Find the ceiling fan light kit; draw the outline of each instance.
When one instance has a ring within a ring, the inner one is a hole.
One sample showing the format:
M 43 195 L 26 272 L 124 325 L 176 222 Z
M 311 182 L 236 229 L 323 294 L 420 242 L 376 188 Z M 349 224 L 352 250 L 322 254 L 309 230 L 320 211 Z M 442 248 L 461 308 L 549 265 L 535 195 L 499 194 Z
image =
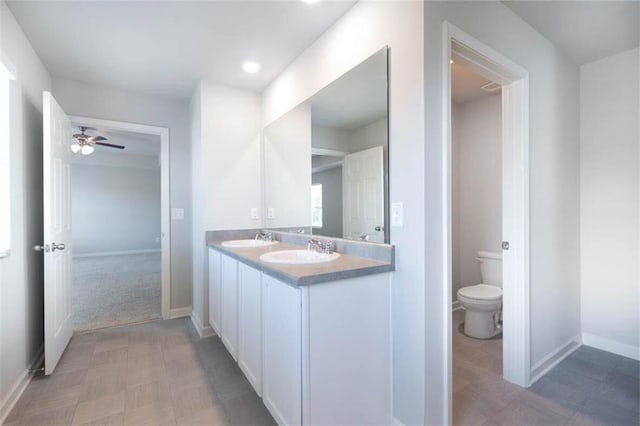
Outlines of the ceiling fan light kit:
M 82 147 L 80 151 L 82 155 L 89 155 L 94 152 L 95 148 L 92 146 L 88 144 L 83 146 Z
M 72 135 L 75 141 L 70 148 L 73 154 L 78 153 L 85 155 L 89 155 L 95 151 L 94 145 L 99 145 L 111 148 L 124 149 L 125 147 L 121 145 L 111 144 L 101 142 L 107 140 L 107 138 L 100 136 L 90 136 L 85 134 L 85 131 L 90 128 L 83 126 L 79 127 L 81 133 Z

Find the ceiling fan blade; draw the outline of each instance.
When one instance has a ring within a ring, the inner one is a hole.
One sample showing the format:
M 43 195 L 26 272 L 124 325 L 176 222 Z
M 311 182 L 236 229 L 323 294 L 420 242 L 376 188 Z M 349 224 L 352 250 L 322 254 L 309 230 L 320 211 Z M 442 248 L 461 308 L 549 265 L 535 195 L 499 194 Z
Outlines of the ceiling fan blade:
M 87 140 L 93 142 L 95 142 L 104 141 L 108 139 L 102 136 L 92 136 L 87 139 Z
M 85 138 L 87 137 L 87 135 L 81 134 L 74 134 L 73 137 L 74 138 L 76 139 Z
M 107 147 L 121 149 L 125 149 L 125 147 L 120 145 L 113 144 L 101 142 L 95 142 L 95 145 L 99 145 Z

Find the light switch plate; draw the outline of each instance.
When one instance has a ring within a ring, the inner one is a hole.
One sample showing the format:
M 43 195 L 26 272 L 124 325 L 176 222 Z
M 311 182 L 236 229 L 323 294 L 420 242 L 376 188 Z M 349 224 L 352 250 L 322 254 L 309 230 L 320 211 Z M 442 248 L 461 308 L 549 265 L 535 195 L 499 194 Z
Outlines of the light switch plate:
M 402 227 L 403 225 L 403 203 L 392 203 L 391 206 L 391 226 L 398 227 Z
M 171 216 L 173 220 L 180 220 L 184 219 L 184 208 L 172 208 L 171 211 Z
M 267 209 L 267 219 L 275 219 L 275 208 L 271 207 Z
M 258 208 L 251 208 L 251 213 L 250 211 L 251 219 L 253 220 L 255 220 L 259 219 L 259 213 Z

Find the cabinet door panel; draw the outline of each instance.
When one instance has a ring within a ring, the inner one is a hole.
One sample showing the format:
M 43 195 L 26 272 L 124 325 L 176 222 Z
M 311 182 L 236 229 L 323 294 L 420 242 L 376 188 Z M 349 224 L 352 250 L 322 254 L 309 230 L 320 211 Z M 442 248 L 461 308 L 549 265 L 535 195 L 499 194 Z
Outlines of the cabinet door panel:
M 280 282 L 268 276 L 263 274 L 262 278 L 263 286 L 263 329 L 264 333 L 263 346 L 263 401 L 279 425 L 296 425 L 301 424 L 302 410 L 301 379 L 301 301 L 300 290 Z
M 222 272 L 222 325 L 221 339 L 234 359 L 237 360 L 238 324 L 238 291 L 237 274 L 238 262 L 232 258 L 224 255 L 221 256 Z
M 209 249 L 209 322 L 216 334 L 220 335 L 221 331 L 220 327 L 221 319 L 221 254 L 213 249 Z
M 239 326 L 238 359 L 239 365 L 258 394 L 262 395 L 262 320 L 261 297 L 261 272 L 244 264 L 238 264 L 239 301 L 238 326 Z

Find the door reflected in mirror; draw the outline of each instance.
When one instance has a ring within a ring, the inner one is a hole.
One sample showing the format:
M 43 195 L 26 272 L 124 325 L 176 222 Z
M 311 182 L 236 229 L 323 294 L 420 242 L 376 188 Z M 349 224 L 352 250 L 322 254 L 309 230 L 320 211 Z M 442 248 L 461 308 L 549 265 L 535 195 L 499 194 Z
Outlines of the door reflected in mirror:
M 267 127 L 264 134 L 265 186 L 265 211 L 270 212 L 264 225 L 271 228 L 305 228 L 317 235 L 381 243 L 388 242 L 388 97 L 387 48 L 383 48 Z

